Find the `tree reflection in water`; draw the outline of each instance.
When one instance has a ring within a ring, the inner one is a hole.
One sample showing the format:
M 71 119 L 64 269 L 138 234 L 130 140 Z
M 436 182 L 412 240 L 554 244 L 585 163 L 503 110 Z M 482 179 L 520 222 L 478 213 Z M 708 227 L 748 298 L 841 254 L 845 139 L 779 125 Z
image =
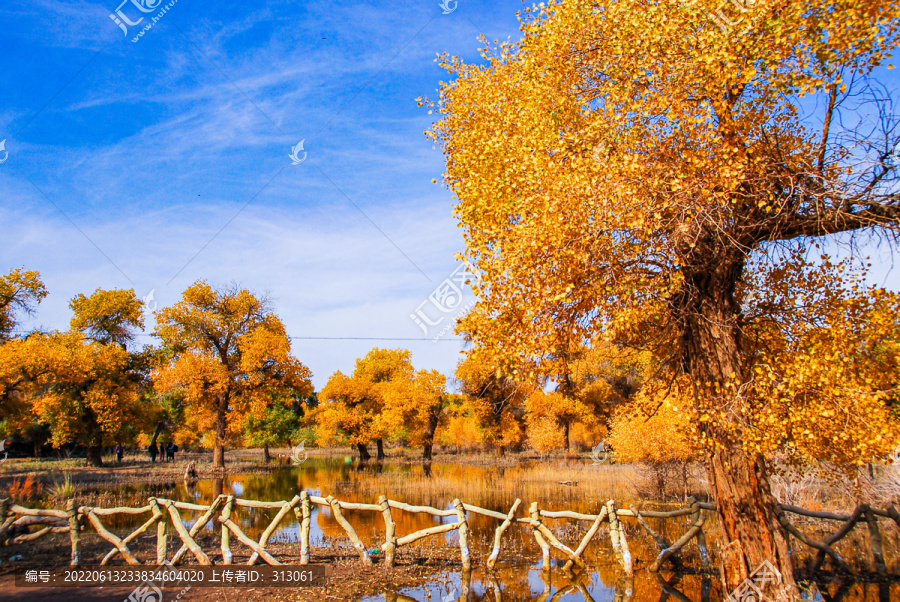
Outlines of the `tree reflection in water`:
M 727 599 L 718 585 L 715 574 L 670 574 L 666 576 L 643 570 L 630 579 L 621 574 L 612 582 L 602 576 L 606 571 L 602 568 L 592 567 L 577 574 L 564 575 L 560 572 L 545 573 L 538 567 L 528 566 L 508 567 L 495 573 L 481 573 L 477 570 L 467 573 L 444 573 L 437 575 L 426 585 L 397 592 L 385 592 L 365 598 L 361 602 L 521 602 L 536 600 L 540 602 L 584 601 L 641 602 L 645 600 L 674 600 L 680 602 L 707 602 Z M 837 583 L 817 582 L 817 592 L 805 598 L 822 602 L 888 602 L 900 599 L 900 584 L 881 582 L 865 583 L 844 580 Z
M 628 496 L 627 469 L 619 466 L 594 467 L 581 461 L 552 466 L 546 463 L 523 463 L 508 467 L 477 466 L 443 462 L 421 463 L 385 462 L 349 463 L 343 458 L 311 457 L 300 466 L 271 469 L 263 473 L 224 475 L 203 479 L 186 488 L 182 481 L 150 491 L 145 488 L 129 488 L 130 505 L 143 505 L 150 495 L 209 505 L 219 494 L 241 492 L 241 498 L 263 501 L 289 500 L 301 491 L 324 497 L 330 494 L 343 501 L 375 503 L 380 495 L 411 504 L 447 508 L 452 498 L 506 514 L 516 497 L 527 503 L 537 501 L 542 509 L 593 513 L 610 498 L 623 507 L 642 501 Z M 457 571 L 438 576 L 421 587 L 390 593 L 373 591 L 370 601 L 409 600 L 440 602 L 450 593 L 444 585 L 452 578 L 456 599 L 497 602 L 583 600 L 627 602 L 662 599 L 697 602 L 724 600 L 716 576 L 666 573 L 658 579 L 646 570 L 637 570 L 633 581 L 622 578 L 603 529 L 583 553 L 590 569 L 573 580 L 560 570 L 562 562 L 545 575 L 540 566 L 541 555 L 530 530 L 523 525 L 511 527 L 504 536 L 500 561 L 494 571 L 485 573 L 483 561 L 490 552 L 497 521 L 481 515 L 469 515 L 470 545 L 477 566 L 465 580 Z M 819 584 L 822 602 L 850 602 L 900 600 L 898 584 L 833 583 Z M 313 547 L 347 543 L 346 535 L 326 508 L 312 507 L 310 543 Z M 370 550 L 384 542 L 384 522 L 380 513 L 347 510 L 344 515 Z M 237 507 L 232 518 L 249 537 L 256 539 L 278 511 Z M 393 512 L 398 537 L 440 524 L 442 519 L 423 513 Z M 625 522 L 633 557 L 648 563 L 659 553 L 654 542 L 631 523 Z M 547 526 L 566 543 L 575 546 L 590 525 L 547 518 Z M 458 564 L 458 542 L 454 532 L 413 543 L 408 552 L 435 546 L 457 547 L 455 560 Z M 288 544 L 299 543 L 299 525 L 289 515 L 271 540 Z M 678 538 L 689 524 L 685 521 L 654 521 L 651 526 L 670 541 Z M 116 531 L 136 528 L 146 518 L 124 515 L 107 521 Z M 699 566 L 695 550 L 687 551 L 685 567 Z M 200 513 L 185 511 L 181 513 L 187 524 L 197 519 Z M 564 478 L 580 482 L 576 488 L 558 484 Z M 715 540 L 715 519 L 710 525 L 710 540 Z M 206 530 L 217 530 L 218 525 L 210 523 Z

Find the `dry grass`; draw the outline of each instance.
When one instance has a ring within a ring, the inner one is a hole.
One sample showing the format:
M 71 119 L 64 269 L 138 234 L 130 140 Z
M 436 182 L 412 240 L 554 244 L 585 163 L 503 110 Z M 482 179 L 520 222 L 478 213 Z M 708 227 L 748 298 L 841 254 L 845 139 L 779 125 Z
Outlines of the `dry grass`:
M 900 466 L 886 465 L 873 465 L 871 476 L 867 467 L 861 467 L 849 473 L 825 463 L 812 464 L 800 466 L 776 463 L 771 480 L 773 494 L 780 502 L 800 506 L 812 510 L 851 510 L 862 503 L 884 508 L 883 507 L 900 503 Z

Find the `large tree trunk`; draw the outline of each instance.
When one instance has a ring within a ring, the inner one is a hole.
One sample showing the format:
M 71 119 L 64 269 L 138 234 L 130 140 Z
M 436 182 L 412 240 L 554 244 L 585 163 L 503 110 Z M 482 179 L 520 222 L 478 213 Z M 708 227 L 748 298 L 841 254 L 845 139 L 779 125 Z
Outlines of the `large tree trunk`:
M 565 450 L 568 454 L 570 450 L 570 425 L 569 421 L 564 421 L 564 438 Z
M 752 573 L 767 560 L 781 573 L 783 582 L 789 592 L 796 589 L 788 542 L 777 519 L 776 501 L 771 493 L 765 461 L 761 455 L 749 457 L 739 443 L 726 443 L 727 447 L 707 459 L 707 470 L 713 481 L 719 518 L 725 535 L 725 544 L 720 554 L 723 579 L 729 591 L 733 591 Z M 793 599 L 799 599 L 798 593 Z
M 164 422 L 159 422 L 156 427 L 155 431 L 152 437 L 150 445 L 156 446 L 158 437 L 161 433 L 164 427 Z
M 720 567 L 725 587 L 731 593 L 767 560 L 782 574 L 781 600 L 800 600 L 799 591 L 794 580 L 788 542 L 777 519 L 777 503 L 771 492 L 765 460 L 761 455 L 751 456 L 746 453 L 739 438 L 705 422 L 705 435 L 713 439 L 717 445 L 706 459 L 706 468 L 715 492 L 718 516 L 726 539 L 720 549 Z M 722 385 L 736 381 L 741 385 L 745 382 L 737 319 L 740 309 L 734 301 L 734 284 L 742 266 L 740 262 L 731 263 L 721 262 L 716 270 L 685 280 L 680 319 L 683 329 L 685 359 L 695 383 L 701 383 L 697 391 L 699 404 L 723 405 L 729 401 L 726 387 L 721 387 L 722 394 L 704 393 L 702 383 Z M 774 589 L 762 592 L 767 596 L 774 594 Z
M 383 444 L 383 440 L 379 438 L 374 442 L 376 442 L 377 456 L 376 455 L 377 460 L 382 460 L 386 458 L 384 451 Z
M 429 416 L 424 435 L 423 450 L 423 460 L 430 461 L 432 458 L 433 442 L 440 415 L 439 412 L 433 412 Z
M 102 458 L 102 450 L 101 446 L 97 445 L 87 446 L 86 459 L 86 466 L 96 466 L 98 467 L 103 465 Z
M 224 470 L 225 466 L 226 420 L 224 411 L 220 410 L 217 420 L 216 427 L 216 435 L 215 446 L 213 452 L 213 470 L 220 469 Z
M 263 449 L 264 463 L 268 465 L 269 464 L 271 459 L 270 452 L 268 444 L 265 444 Z
M 367 449 L 366 445 L 362 443 L 355 444 L 356 445 L 360 458 L 360 460 L 365 461 L 371 459 L 371 456 Z

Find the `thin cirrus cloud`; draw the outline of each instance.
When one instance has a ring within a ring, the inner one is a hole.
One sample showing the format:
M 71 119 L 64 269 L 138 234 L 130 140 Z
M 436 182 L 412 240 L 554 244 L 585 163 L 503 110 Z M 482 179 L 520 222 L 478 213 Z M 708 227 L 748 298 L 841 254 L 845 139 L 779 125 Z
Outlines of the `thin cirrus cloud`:
M 7 91 L 0 119 L 0 138 L 8 138 L 10 161 L 0 166 L 0 215 L 12 236 L 0 251 L 0 265 L 39 269 L 51 293 L 26 327 L 66 328 L 69 298 L 99 288 L 133 288 L 141 297 L 153 290 L 158 305 L 174 303 L 183 289 L 201 278 L 218 285 L 236 282 L 271 297 L 290 334 L 301 337 L 373 337 L 421 339 L 410 342 L 296 339 L 294 350 L 313 370 L 318 388 L 335 369 L 348 370 L 371 346 L 410 347 L 416 366 L 452 373 L 461 344 L 428 341 L 408 316 L 456 266 L 453 256 L 462 246 L 452 215 L 451 195 L 430 183 L 443 171 L 443 159 L 423 133 L 433 119 L 413 99 L 434 93 L 445 74 L 433 60 L 443 50 L 477 61 L 477 22 L 491 38 L 516 33 L 518 2 L 463 2 L 456 14 L 443 16 L 437 3 L 234 1 L 207 4 L 181 0 L 134 45 L 108 17 L 119 3 L 13 0 L 0 6 L 0 19 L 11 25 L 0 32 L 0 44 L 10 50 L 0 68 L 0 89 Z M 291 166 L 287 154 L 302 139 L 309 154 L 303 165 Z
M 64 219 L 42 212 L 2 211 L 0 220 L 17 224 L 16 242 L 3 253 L 9 267 L 23 265 L 40 271 L 51 293 L 25 328 L 63 329 L 71 316 L 67 306 L 70 297 L 99 288 L 133 288 L 142 298 L 152 290 L 160 307 L 176 302 L 184 288 L 202 278 L 217 286 L 236 282 L 260 294 L 268 294 L 291 335 L 299 338 L 293 343 L 296 354 L 314 370 L 316 387 L 320 387 L 335 369 L 351 370 L 353 361 L 374 346 L 407 347 L 413 350 L 416 365 L 451 373 L 461 345 L 448 342 L 337 341 L 308 340 L 304 337 L 352 337 L 421 338 L 422 334 L 408 316 L 434 288 L 383 237 L 370 235 L 371 226 L 355 213 L 319 210 L 306 216 L 273 208 L 257 207 L 247 209 L 185 269 L 184 264 L 196 253 L 198 244 L 211 236 L 217 220 L 237 209 L 232 204 L 176 207 L 132 218 L 93 224 L 83 229 L 87 238 L 72 229 Z M 434 249 L 427 231 L 416 226 L 421 216 L 411 216 L 404 206 L 382 208 L 381 216 L 395 225 L 397 243 L 420 252 L 416 258 L 424 265 L 443 265 L 443 253 Z M 95 261 L 96 251 L 86 238 L 99 243 L 116 264 Z M 426 218 L 452 229 L 452 219 L 434 210 Z M 188 212 L 192 220 L 177 219 Z M 124 284 L 121 271 L 132 280 Z
M 435 118 L 413 101 L 421 95 L 436 99 L 436 88 L 449 77 L 435 62 L 436 53 L 447 52 L 469 62 L 479 61 L 477 36 L 483 32 L 489 40 L 518 37 L 519 0 L 459 0 L 456 11 L 445 16 L 437 0 L 413 4 L 405 0 L 223 0 L 215 3 L 181 0 L 135 44 L 109 17 L 122 1 L 6 0 L 0 6 L 0 93 L 0 136 L 11 156 L 0 167 L 0 216 L 8 233 L 0 251 L 0 271 L 20 266 L 39 270 L 51 292 L 28 327 L 66 328 L 69 298 L 99 288 L 133 288 L 141 297 L 153 290 L 159 305 L 174 303 L 186 286 L 202 278 L 216 285 L 237 282 L 257 292 L 268 291 L 290 334 L 300 337 L 423 337 L 409 315 L 452 271 L 463 244 L 452 216 L 452 196 L 430 182 L 443 172 L 443 158 L 423 133 Z M 353 361 L 373 346 L 409 347 L 417 368 L 435 368 L 450 375 L 458 358 L 460 343 L 297 340 L 293 350 L 313 369 L 317 388 L 336 370 L 352 371 Z M 309 158 L 293 167 L 287 153 L 302 139 Z

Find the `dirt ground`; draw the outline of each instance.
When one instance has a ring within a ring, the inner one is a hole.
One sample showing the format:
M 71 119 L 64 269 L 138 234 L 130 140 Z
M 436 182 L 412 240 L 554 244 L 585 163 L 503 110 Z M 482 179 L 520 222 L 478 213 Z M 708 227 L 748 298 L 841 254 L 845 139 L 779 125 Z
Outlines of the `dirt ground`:
M 0 469 L 0 487 L 7 485 L 14 479 L 20 479 L 32 473 L 49 482 L 52 475 L 66 473 L 77 486 L 117 486 L 121 485 L 142 486 L 181 481 L 188 463 L 194 461 L 201 478 L 210 478 L 222 472 L 214 473 L 211 468 L 211 457 L 210 453 L 178 452 L 175 463 L 151 462 L 146 454 L 126 455 L 123 463 L 107 462 L 101 467 L 86 466 L 83 460 L 66 460 L 60 461 L 49 459 L 42 461 L 31 459 L 17 460 L 13 459 L 4 463 Z M 257 460 L 252 450 L 227 453 L 226 467 L 229 474 L 263 473 L 279 465 L 274 461 L 267 467 L 262 461 L 261 452 Z
M 193 587 L 179 599 L 188 602 L 209 602 L 221 600 L 227 602 L 286 601 L 321 602 L 338 600 L 356 601 L 366 596 L 393 591 L 423 583 L 428 577 L 453 566 L 458 563 L 458 550 L 437 547 L 424 550 L 419 546 L 414 557 L 399 551 L 394 569 L 387 569 L 379 558 L 373 567 L 364 566 L 356 555 L 347 550 L 345 554 L 331 553 L 327 550 L 311 550 L 311 564 L 325 564 L 331 567 L 333 572 L 328 584 L 320 587 L 299 588 L 271 587 Z M 4 562 L 0 571 L 0 600 L 14 602 L 48 601 L 59 602 L 80 602 L 84 601 L 119 602 L 127 601 L 134 587 L 51 588 L 15 587 L 14 569 L 32 569 L 65 568 L 65 559 L 60 557 L 60 548 L 43 545 L 32 550 L 27 557 L 16 563 Z M 296 546 L 271 546 L 267 549 L 273 552 L 278 560 L 287 565 L 299 565 L 299 558 L 289 552 L 296 552 Z M 99 556 L 109 548 L 90 544 L 82 550 L 86 565 L 99 565 Z M 184 586 L 165 587 L 162 602 L 173 602 L 182 591 Z M 245 564 L 248 556 L 235 553 L 234 565 Z M 220 565 L 222 559 L 211 555 L 213 561 Z M 157 600 L 138 600 L 138 602 L 161 602 Z

